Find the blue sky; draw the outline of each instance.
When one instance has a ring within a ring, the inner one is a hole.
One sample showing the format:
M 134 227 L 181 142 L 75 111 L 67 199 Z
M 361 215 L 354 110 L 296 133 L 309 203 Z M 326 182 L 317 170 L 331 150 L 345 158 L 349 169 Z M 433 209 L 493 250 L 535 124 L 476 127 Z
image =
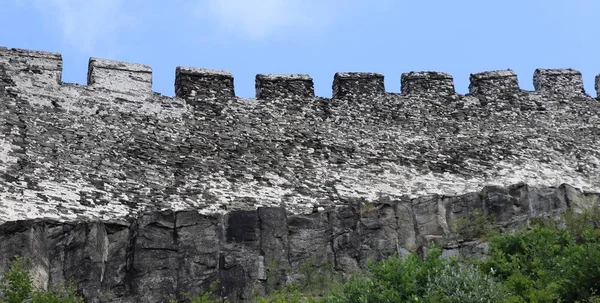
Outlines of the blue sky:
M 61 52 L 64 60 L 63 81 L 85 84 L 89 56 L 148 64 L 153 68 L 154 90 L 172 97 L 175 66 L 185 66 L 227 70 L 234 74 L 236 96 L 254 97 L 254 78 L 256 73 L 306 73 L 313 77 L 317 96 L 330 97 L 333 74 L 339 71 L 363 71 L 384 73 L 387 92 L 400 92 L 400 73 L 411 71 L 441 71 L 453 74 L 457 91 L 464 94 L 468 91 L 469 73 L 511 68 L 518 74 L 521 88 L 533 90 L 532 77 L 535 68 L 575 68 L 583 73 L 586 92 L 595 97 L 594 78 L 600 71 L 600 0 L 594 0 L 357 0 L 152 0 L 3 0 L 0 9 L 0 46 Z

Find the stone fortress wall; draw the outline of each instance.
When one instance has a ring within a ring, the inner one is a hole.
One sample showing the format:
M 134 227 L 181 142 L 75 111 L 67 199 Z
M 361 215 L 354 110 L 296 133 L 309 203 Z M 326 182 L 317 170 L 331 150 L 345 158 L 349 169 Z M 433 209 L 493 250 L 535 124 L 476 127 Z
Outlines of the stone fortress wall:
M 36 284 L 51 285 L 62 279 L 74 280 L 82 293 L 101 302 L 159 302 L 158 295 L 191 291 L 218 278 L 233 302 L 246 299 L 255 284 L 283 283 L 293 280 L 301 263 L 314 258 L 343 272 L 362 266 L 367 260 L 416 250 L 424 244 L 453 237 L 453 223 L 478 209 L 496 216 L 498 224 L 507 227 L 528 222 L 531 217 L 556 216 L 571 207 L 579 210 L 599 204 L 600 198 L 600 102 L 584 92 L 581 73 L 571 69 L 537 69 L 533 78 L 535 91 L 520 90 L 516 74 L 509 70 L 473 73 L 468 95 L 456 94 L 451 75 L 438 72 L 412 72 L 401 75 L 401 93 L 386 93 L 381 73 L 336 73 L 333 79 L 333 98 L 315 97 L 312 79 L 307 75 L 256 75 L 256 98 L 235 97 L 233 76 L 229 72 L 180 67 L 176 69 L 174 98 L 152 92 L 152 72 L 149 66 L 90 58 L 87 85 L 61 83 L 62 59 L 60 54 L 0 47 L 0 271 L 7 268 L 11 256 L 19 254 L 33 258 Z M 445 246 L 445 254 L 477 254 L 486 247 L 477 241 Z M 267 269 L 269 264 L 280 264 L 276 275 Z M 600 75 L 595 88 L 600 96 Z

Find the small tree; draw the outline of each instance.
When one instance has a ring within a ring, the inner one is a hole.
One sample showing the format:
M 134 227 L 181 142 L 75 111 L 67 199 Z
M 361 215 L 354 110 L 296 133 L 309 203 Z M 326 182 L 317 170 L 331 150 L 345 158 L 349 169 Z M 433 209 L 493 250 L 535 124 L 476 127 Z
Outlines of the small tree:
M 0 303 L 21 303 L 25 302 L 38 303 L 84 303 L 83 298 L 76 295 L 75 288 L 71 285 L 62 285 L 56 289 L 51 291 L 40 290 L 35 287 L 22 258 L 17 256 L 9 271 L 3 274 L 6 281 L 5 284 L 0 284 Z
M 1 298 L 3 303 L 21 303 L 31 296 L 34 289 L 32 280 L 26 270 L 24 270 L 24 266 L 22 258 L 16 257 L 9 271 L 3 274 L 7 284 L 0 285 L 0 289 L 2 292 Z

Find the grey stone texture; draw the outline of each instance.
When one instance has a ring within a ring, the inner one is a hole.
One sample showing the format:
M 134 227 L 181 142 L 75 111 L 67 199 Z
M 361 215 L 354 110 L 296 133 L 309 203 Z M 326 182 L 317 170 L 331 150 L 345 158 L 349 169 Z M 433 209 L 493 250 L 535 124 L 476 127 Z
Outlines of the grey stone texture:
M 136 92 L 142 94 L 152 92 L 152 71 L 150 67 L 145 65 L 133 63 L 128 63 L 110 60 L 94 58 L 90 58 L 88 72 L 87 85 L 93 87 L 98 87 L 113 91 Z
M 310 76 L 303 74 L 276 75 L 268 74 L 258 74 L 256 77 L 256 98 L 259 99 L 282 99 L 280 98 L 298 99 L 315 98 L 313 81 Z
M 499 71 L 480 72 L 471 74 L 470 78 L 469 93 L 477 96 L 497 98 L 516 93 L 520 91 L 517 76 L 512 70 L 497 70 Z
M 215 280 L 221 281 L 218 293 L 234 302 L 245 302 L 256 289 L 266 291 L 301 278 L 300 268 L 307 263 L 346 274 L 365 265 L 367 260 L 418 252 L 428 243 L 443 243 L 445 255 L 483 257 L 488 244 L 456 236 L 455 223 L 477 210 L 494 215 L 502 228 L 511 228 L 539 217 L 555 218 L 571 206 L 577 211 L 600 204 L 599 101 L 583 93 L 580 74 L 571 70 L 539 70 L 535 72 L 536 91 L 522 91 L 512 70 L 471 74 L 470 94 L 456 94 L 451 75 L 434 72 L 412 72 L 403 75 L 401 93 L 386 93 L 382 75 L 373 73 L 339 73 L 334 76 L 333 98 L 315 97 L 310 76 L 257 75 L 257 99 L 235 97 L 232 74 L 222 71 L 177 67 L 174 98 L 151 92 L 151 70 L 147 66 L 91 58 L 88 85 L 61 83 L 62 61 L 60 54 L 0 48 L 0 271 L 6 270 L 15 253 L 31 259 L 35 283 L 43 288 L 70 279 L 89 302 L 165 302 L 167 296 L 180 298 L 182 290 L 197 294 Z
M 446 96 L 451 96 L 456 94 L 455 91 L 454 84 L 452 76 L 446 73 L 438 72 L 410 72 L 408 73 L 403 73 L 401 77 L 401 91 L 403 94 L 414 95 L 420 95 L 426 98 L 438 98 Z
M 366 100 L 385 94 L 384 81 L 384 76 L 378 73 L 356 72 L 341 72 L 334 75 L 333 90 L 333 98 L 338 99 L 345 99 Z
M 234 89 L 233 77 L 229 72 L 217 70 L 183 67 L 176 67 L 175 86 L 175 93 L 177 97 L 187 100 L 193 104 L 195 100 L 203 98 L 232 98 L 235 96 Z
M 597 75 L 595 78 L 595 89 L 597 93 L 597 99 L 600 99 L 600 75 Z
M 534 87 L 536 91 L 551 92 L 562 94 L 570 94 L 579 93 L 584 94 L 582 75 L 579 71 L 571 69 L 536 69 L 534 73 Z

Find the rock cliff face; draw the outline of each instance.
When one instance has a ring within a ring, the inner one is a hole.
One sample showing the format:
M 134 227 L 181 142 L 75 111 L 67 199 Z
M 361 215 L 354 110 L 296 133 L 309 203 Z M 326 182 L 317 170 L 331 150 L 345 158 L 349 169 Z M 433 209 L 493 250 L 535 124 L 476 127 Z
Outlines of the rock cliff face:
M 456 237 L 455 222 L 476 210 L 495 215 L 498 224 L 506 228 L 527 222 L 534 217 L 555 217 L 571 206 L 577 211 L 600 204 L 600 152 L 598 148 L 600 103 L 584 92 L 580 72 L 567 69 L 539 69 L 534 73 L 534 92 L 520 90 L 516 75 L 511 71 L 473 73 L 468 95 L 456 95 L 451 75 L 435 72 L 403 73 L 401 93 L 386 93 L 382 75 L 374 73 L 337 73 L 334 78 L 332 98 L 315 98 L 312 80 L 308 75 L 256 75 L 256 99 L 236 98 L 232 76 L 229 72 L 179 67 L 175 74 L 175 98 L 152 93 L 152 72 L 149 66 L 91 58 L 87 86 L 61 83 L 62 58 L 54 53 L 0 48 L 0 270 L 5 270 L 15 253 L 32 259 L 35 282 L 43 288 L 66 279 L 75 283 L 88 302 L 164 302 L 165 297 L 187 291 L 195 293 L 217 279 L 222 283 L 221 293 L 235 302 L 246 300 L 252 291 L 295 280 L 304 262 L 349 273 L 371 259 L 412 252 L 431 241 L 455 241 L 445 247 L 445 255 L 477 255 L 485 252 L 485 244 Z

